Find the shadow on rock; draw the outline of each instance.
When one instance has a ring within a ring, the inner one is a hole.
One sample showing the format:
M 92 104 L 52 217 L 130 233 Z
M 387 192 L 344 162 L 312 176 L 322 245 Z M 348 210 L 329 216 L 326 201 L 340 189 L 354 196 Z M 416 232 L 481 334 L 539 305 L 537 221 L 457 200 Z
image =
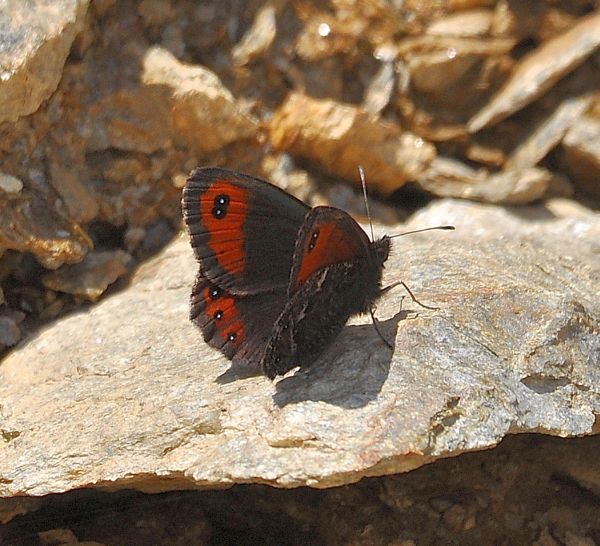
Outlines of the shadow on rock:
M 224 372 L 218 376 L 215 380 L 216 383 L 223 385 L 239 380 L 262 376 L 263 374 L 258 366 L 248 366 L 248 365 L 232 363 L 230 367 Z
M 305 401 L 320 401 L 350 409 L 363 407 L 376 398 L 388 376 L 393 354 L 393 350 L 386 346 L 371 324 L 347 326 L 336 340 L 329 348 L 310 368 L 298 371 L 293 375 L 282 379 L 275 384 L 276 392 L 273 396 L 275 404 L 280 407 Z M 379 328 L 385 339 L 394 340 L 399 321 L 407 316 L 407 311 L 400 311 L 392 318 L 378 323 Z

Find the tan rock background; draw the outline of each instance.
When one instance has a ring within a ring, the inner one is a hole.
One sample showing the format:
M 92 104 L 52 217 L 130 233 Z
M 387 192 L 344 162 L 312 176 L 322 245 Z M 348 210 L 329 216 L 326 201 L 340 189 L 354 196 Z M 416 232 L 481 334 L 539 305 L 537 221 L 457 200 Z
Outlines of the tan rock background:
M 597 1 L 498 1 L 392 2 L 372 0 L 205 2 L 165 0 L 31 0 L 0 0 L 0 355 L 0 539 L 1 543 L 208 544 L 234 543 L 287 544 L 600 544 L 599 438 L 548 440 L 538 433 L 566 437 L 593 435 L 599 431 L 600 386 L 600 6 Z M 366 169 L 374 217 L 389 233 L 442 223 L 456 223 L 456 234 L 430 234 L 397 240 L 385 273 L 391 282 L 401 278 L 440 312 L 422 312 L 394 290 L 377 311 L 396 348 L 388 356 L 364 319 L 354 320 L 315 369 L 272 384 L 260 376 L 227 383 L 216 381 L 228 363 L 207 347 L 186 319 L 187 295 L 196 271 L 186 239 L 180 237 L 180 192 L 188 172 L 197 165 L 225 166 L 265 176 L 311 204 L 327 202 L 364 218 L 362 198 L 355 190 L 359 163 Z M 230 491 L 180 493 L 173 490 L 234 486 Z M 506 437 L 500 448 L 447 460 L 437 459 L 494 446 Z M 297 490 L 279 491 L 255 484 L 267 484 Z

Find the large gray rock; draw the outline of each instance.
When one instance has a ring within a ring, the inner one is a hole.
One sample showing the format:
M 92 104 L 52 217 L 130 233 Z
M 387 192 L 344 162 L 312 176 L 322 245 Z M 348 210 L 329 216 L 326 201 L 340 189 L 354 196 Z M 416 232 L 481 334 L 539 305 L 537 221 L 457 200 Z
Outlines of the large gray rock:
M 563 219 L 564 201 L 528 209 L 503 210 L 473 203 L 443 201 L 416 215 L 409 228 L 455 222 L 457 232 L 423 234 L 395 240 L 384 281 L 404 280 L 421 301 L 441 307 L 436 312 L 418 308 L 399 288 L 385 295 L 377 311 L 383 333 L 395 342 L 393 352 L 387 349 L 365 317 L 352 321 L 314 368 L 273 382 L 260 376 L 226 382 L 219 380 L 229 362 L 202 342 L 200 333 L 187 320 L 189 290 L 197 268 L 184 235 L 138 271 L 130 287 L 87 310 L 60 320 L 14 351 L 0 366 L 0 430 L 0 496 L 39 495 L 81 487 L 134 488 L 150 491 L 200 487 L 222 487 L 234 483 L 265 483 L 283 487 L 308 485 L 319 488 L 354 482 L 365 476 L 408 471 L 438 458 L 494 446 L 509 433 L 538 432 L 566 437 L 593 434 L 600 411 L 600 215 L 571 205 Z

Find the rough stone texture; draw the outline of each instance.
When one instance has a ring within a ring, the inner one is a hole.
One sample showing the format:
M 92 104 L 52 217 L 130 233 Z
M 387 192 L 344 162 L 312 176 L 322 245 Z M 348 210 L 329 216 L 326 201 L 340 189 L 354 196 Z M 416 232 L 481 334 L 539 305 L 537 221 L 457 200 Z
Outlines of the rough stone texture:
M 44 286 L 52 290 L 73 294 L 90 301 L 96 301 L 104 292 L 108 286 L 127 273 L 132 263 L 132 257 L 124 251 L 117 251 L 91 252 L 79 263 L 45 275 L 42 280 Z
M 486 106 L 469 121 L 468 128 L 470 132 L 476 132 L 489 125 L 493 124 L 519 110 L 539 97 L 550 88 L 561 78 L 578 66 L 600 46 L 600 13 L 595 12 L 582 19 L 565 33 L 545 43 L 521 61 L 503 87 L 494 96 Z
M 599 436 L 567 440 L 540 435 L 516 435 L 506 439 L 498 448 L 446 459 L 406 474 L 366 479 L 350 486 L 319 490 L 304 488 L 285 490 L 259 485 L 239 486 L 217 491 L 176 491 L 159 495 L 149 495 L 133 491 L 107 492 L 80 490 L 40 498 L 0 499 L 0 518 L 27 509 L 31 512 L 0 527 L 0 542 L 5 546 L 38 544 L 54 546 L 69 538 L 74 546 L 73 535 L 87 545 L 92 540 L 108 545 L 146 546 L 153 543 L 174 546 L 229 544 L 258 544 L 266 546 L 335 546 L 349 545 L 380 546 L 431 546 L 455 544 L 476 545 L 500 544 L 511 546 L 536 544 L 541 537 L 554 537 L 552 544 L 593 546 L 600 541 L 600 506 L 597 495 L 600 490 Z M 596 477 L 595 481 L 577 479 L 579 468 Z
M 343 104 L 332 101 L 320 101 L 293 92 L 274 116 L 270 124 L 271 141 L 275 147 L 316 163 L 325 171 L 359 183 L 358 165 L 363 165 L 370 185 L 383 193 L 390 193 L 402 186 L 407 180 L 416 178 L 436 155 L 435 147 L 412 134 L 401 131 L 398 127 L 349 104 Z
M 528 167 L 492 173 L 484 169 L 476 170 L 461 162 L 445 157 L 437 157 L 430 164 L 428 169 L 416 180 L 421 188 L 435 195 L 442 197 L 452 197 L 501 204 L 526 204 L 541 198 L 546 192 L 552 177 L 551 173 L 545 169 L 534 167 Z
M 31 252 L 41 264 L 50 269 L 55 269 L 65 263 L 73 263 L 81 261 L 89 249 L 93 246 L 89 237 L 78 224 L 68 220 L 52 209 L 48 210 L 42 197 L 36 194 L 21 192 L 9 201 L 0 194 L 0 250 L 9 249 L 25 252 Z
M 1 0 L 0 5 L 0 76 L 0 123 L 7 121 L 14 122 L 21 116 L 32 114 L 55 90 L 61 77 L 64 64 L 75 37 L 82 29 L 89 0 L 35 0 L 28 2 L 27 9 L 21 9 L 23 0 Z M 17 11 L 20 17 L 12 17 Z
M 568 131 L 562 143 L 567 161 L 575 184 L 582 190 L 592 195 L 600 196 L 600 116 L 594 117 L 585 117 Z
M 592 102 L 592 94 L 587 93 L 582 96 L 570 97 L 564 100 L 547 118 L 542 121 L 519 143 L 506 162 L 506 168 L 514 170 L 524 169 L 535 165 L 546 156 L 551 149 L 558 144 L 570 127 L 579 125 L 585 111 Z
M 409 228 L 454 222 L 457 232 L 419 235 L 394 242 L 394 253 L 387 264 L 385 282 L 403 279 L 423 302 L 440 306 L 438 311 L 423 310 L 410 301 L 398 288 L 381 300 L 377 313 L 383 333 L 394 340 L 395 351 L 388 351 L 366 319 L 354 320 L 313 369 L 272 382 L 260 376 L 226 383 L 216 379 L 228 368 L 228 361 L 202 343 L 200 333 L 187 321 L 189 289 L 197 269 L 184 236 L 139 270 L 131 287 L 89 310 L 58 321 L 11 354 L 0 367 L 0 428 L 6 441 L 0 445 L 0 496 L 39 495 L 86 486 L 154 491 L 196 487 L 220 487 L 235 483 L 264 483 L 284 487 L 307 485 L 320 488 L 354 482 L 363 477 L 411 470 L 438 458 L 493 446 L 509 433 L 530 431 L 562 436 L 598 433 L 597 417 L 600 412 L 599 260 L 600 218 L 581 207 L 578 219 L 561 218 L 561 206 L 514 211 L 446 200 L 416 215 Z M 530 220 L 545 216 L 544 224 Z
M 145 56 L 143 78 L 144 83 L 152 88 L 165 88 L 172 101 L 171 114 L 175 137 L 179 136 L 195 152 L 209 152 L 217 150 L 236 140 L 254 137 L 257 129 L 257 121 L 236 103 L 231 93 L 222 83 L 216 74 L 201 66 L 188 66 L 181 63 L 169 52 L 162 48 L 154 47 L 149 49 Z

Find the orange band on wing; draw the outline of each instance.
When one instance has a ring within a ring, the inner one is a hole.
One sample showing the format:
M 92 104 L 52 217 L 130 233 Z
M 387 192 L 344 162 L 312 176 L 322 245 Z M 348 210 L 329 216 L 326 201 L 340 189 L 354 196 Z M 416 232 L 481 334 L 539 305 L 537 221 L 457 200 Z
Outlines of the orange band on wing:
M 337 224 L 333 222 L 318 224 L 319 235 L 314 248 L 310 250 L 311 236 L 311 232 L 304 243 L 301 266 L 295 284 L 297 286 L 305 282 L 313 273 L 326 266 L 333 264 L 355 260 L 358 256 L 360 240 L 351 238 L 339 228 Z
M 243 229 L 248 210 L 248 191 L 225 180 L 217 180 L 202 194 L 199 201 L 202 223 L 206 229 L 209 236 L 208 245 L 213 252 L 220 267 L 229 274 L 240 275 L 243 271 L 245 266 L 244 233 Z
M 216 333 L 220 336 L 224 343 L 228 341 L 237 348 L 244 340 L 246 335 L 243 321 L 235 302 L 235 298 L 226 293 L 222 293 L 217 297 L 213 297 L 214 286 L 208 285 L 203 292 L 203 296 L 205 303 L 205 313 L 209 316 L 213 318 L 216 328 Z M 232 340 L 230 336 L 234 336 Z

